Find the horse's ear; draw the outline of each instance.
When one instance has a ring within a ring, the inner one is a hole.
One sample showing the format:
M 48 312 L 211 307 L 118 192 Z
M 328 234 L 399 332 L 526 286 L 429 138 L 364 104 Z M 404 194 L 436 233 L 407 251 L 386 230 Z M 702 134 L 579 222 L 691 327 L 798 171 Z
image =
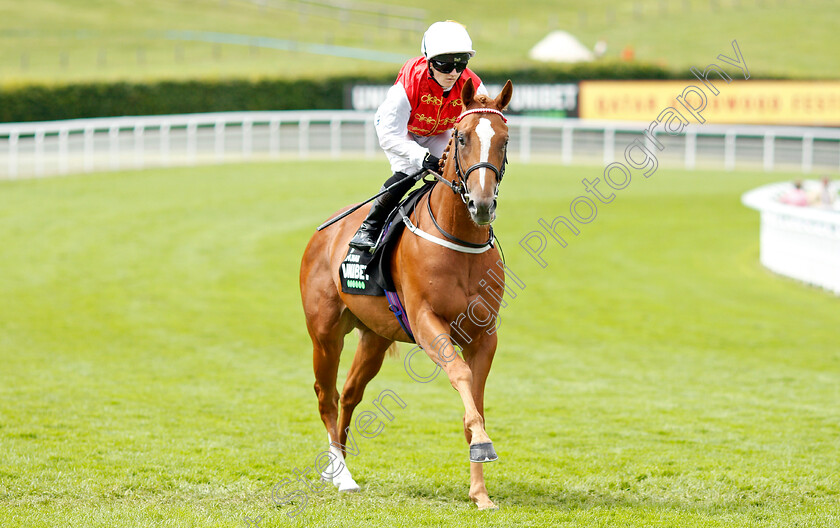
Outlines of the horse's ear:
M 502 90 L 495 100 L 496 107 L 501 111 L 505 109 L 509 103 L 512 97 L 512 90 L 513 90 L 511 81 L 508 79 Z
M 475 95 L 475 87 L 473 83 L 472 78 L 468 78 L 462 89 L 461 95 L 464 107 L 467 108 L 473 100 Z

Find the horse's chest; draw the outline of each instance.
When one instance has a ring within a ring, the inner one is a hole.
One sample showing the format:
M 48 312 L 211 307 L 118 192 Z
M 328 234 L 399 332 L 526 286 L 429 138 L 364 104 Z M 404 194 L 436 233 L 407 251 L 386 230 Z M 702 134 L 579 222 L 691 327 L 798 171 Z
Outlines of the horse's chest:
M 448 278 L 435 279 L 430 277 L 426 282 L 428 299 L 431 305 L 435 307 L 437 312 L 444 316 L 455 317 L 459 314 L 466 313 L 471 306 L 479 303 L 492 306 L 497 312 L 498 308 L 493 295 L 480 285 L 478 280 L 470 282 Z

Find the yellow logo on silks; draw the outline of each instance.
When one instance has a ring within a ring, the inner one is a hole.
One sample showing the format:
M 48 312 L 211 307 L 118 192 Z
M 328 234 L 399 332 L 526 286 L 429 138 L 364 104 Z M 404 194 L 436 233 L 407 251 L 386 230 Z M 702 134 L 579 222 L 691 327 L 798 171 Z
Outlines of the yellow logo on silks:
M 409 126 L 408 129 L 411 132 L 418 135 L 426 135 L 430 133 L 432 129 L 424 129 L 422 128 Z
M 429 117 L 423 114 L 417 114 L 416 117 L 417 120 L 428 124 L 432 124 L 436 122 L 434 117 Z
M 431 104 L 439 106 L 443 104 L 443 99 L 429 94 L 424 94 L 421 98 L 421 102 L 427 104 Z

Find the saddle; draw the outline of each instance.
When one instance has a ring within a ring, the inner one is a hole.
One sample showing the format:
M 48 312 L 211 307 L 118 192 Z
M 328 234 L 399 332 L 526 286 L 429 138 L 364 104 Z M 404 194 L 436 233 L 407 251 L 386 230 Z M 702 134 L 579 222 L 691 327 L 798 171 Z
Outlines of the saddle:
M 390 265 L 393 251 L 405 228 L 403 211 L 407 217 L 415 209 L 422 197 L 430 193 L 437 181 L 426 181 L 424 185 L 413 191 L 390 212 L 385 222 L 385 226 L 373 253 L 350 247 L 344 259 L 340 265 L 339 274 L 342 292 L 358 295 L 385 296 L 400 325 L 410 338 L 415 341 L 403 307 L 396 293 L 396 289 L 390 271 Z
M 386 291 L 396 291 L 390 272 L 390 263 L 393 250 L 405 227 L 400 211 L 401 207 L 406 215 L 410 215 L 417 205 L 422 197 L 431 191 L 436 182 L 431 180 L 412 192 L 390 212 L 385 221 L 385 226 L 373 253 L 348 247 L 348 251 L 340 266 L 339 273 L 342 291 L 350 294 L 374 296 L 384 296 Z

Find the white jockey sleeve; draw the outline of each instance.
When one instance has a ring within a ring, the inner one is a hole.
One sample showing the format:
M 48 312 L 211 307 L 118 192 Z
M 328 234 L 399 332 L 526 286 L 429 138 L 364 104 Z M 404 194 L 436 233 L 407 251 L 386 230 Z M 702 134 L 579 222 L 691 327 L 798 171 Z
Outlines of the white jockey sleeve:
M 421 170 L 423 159 L 430 150 L 420 145 L 417 141 L 427 142 L 427 138 L 416 138 L 408 132 L 407 127 L 412 109 L 403 84 L 397 83 L 388 90 L 385 101 L 379 106 L 375 116 L 375 127 L 380 145 L 391 163 L 392 170 L 409 173 Z M 482 82 L 475 92 L 480 95 L 489 95 L 488 90 Z M 441 153 L 435 153 L 439 157 Z
M 385 101 L 379 106 L 375 116 L 375 127 L 379 140 L 380 145 L 395 166 L 394 158 L 400 158 L 399 169 L 413 172 L 421 169 L 423 160 L 428 150 L 413 141 L 407 129 L 411 111 L 411 106 L 404 88 L 401 83 L 397 83 L 388 90 Z

